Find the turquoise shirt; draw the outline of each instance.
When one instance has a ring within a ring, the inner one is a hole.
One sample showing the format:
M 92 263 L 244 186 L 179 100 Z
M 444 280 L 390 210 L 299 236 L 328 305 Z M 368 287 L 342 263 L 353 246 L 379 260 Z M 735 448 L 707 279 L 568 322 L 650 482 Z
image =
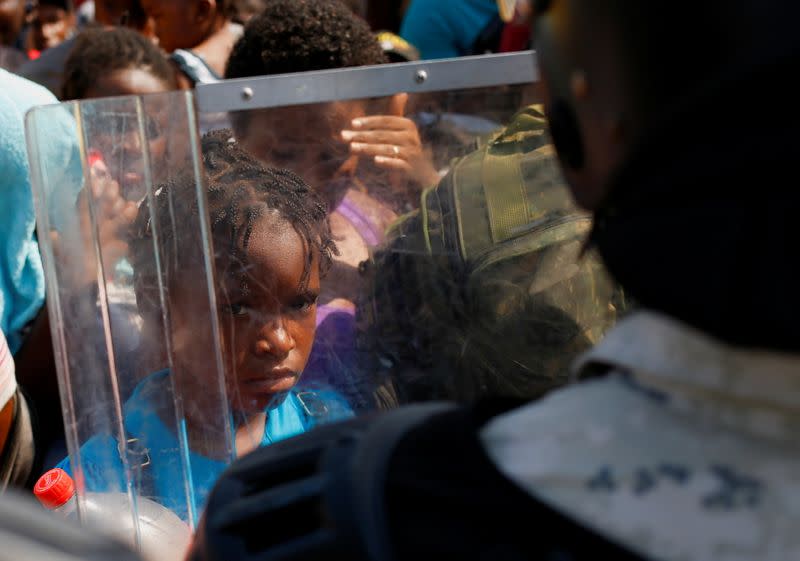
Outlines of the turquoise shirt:
M 138 385 L 133 395 L 124 406 L 124 423 L 127 439 L 137 439 L 136 445 L 127 449 L 131 465 L 148 464 L 141 469 L 140 492 L 169 508 L 182 518 L 188 521 L 190 508 L 196 521 L 215 482 L 227 466 L 227 462 L 211 459 L 181 447 L 176 431 L 186 431 L 185 422 L 179 423 L 177 430 L 168 428 L 161 419 L 171 413 L 159 415 L 156 404 L 165 395 L 169 396 L 169 371 L 163 371 L 152 375 Z M 353 413 L 348 403 L 333 390 L 293 391 L 289 392 L 280 404 L 269 410 L 261 447 L 304 433 L 319 424 L 352 417 Z M 117 439 L 110 435 L 96 435 L 86 442 L 80 451 L 86 490 L 94 492 L 126 491 L 126 478 Z M 69 457 L 57 466 L 72 474 Z
M 405 15 L 400 32 L 403 38 L 419 49 L 422 59 L 434 59 L 458 57 L 469 53 L 480 34 L 499 12 L 496 0 L 413 0 Z

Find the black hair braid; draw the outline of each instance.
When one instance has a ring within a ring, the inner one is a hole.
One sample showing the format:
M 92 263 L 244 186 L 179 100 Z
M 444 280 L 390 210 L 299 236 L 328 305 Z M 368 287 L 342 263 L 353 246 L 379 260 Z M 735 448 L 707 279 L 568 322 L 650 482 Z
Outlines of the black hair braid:
M 306 250 L 306 262 L 301 282 L 304 289 L 310 277 L 314 258 L 318 256 L 321 276 L 330 269 L 334 255 L 338 254 L 328 220 L 327 208 L 320 198 L 299 176 L 288 170 L 264 167 L 234 141 L 230 130 L 208 132 L 201 141 L 210 227 L 218 270 L 240 269 L 255 225 L 270 210 L 292 226 L 300 237 Z M 195 178 L 189 176 L 156 189 L 155 206 L 161 256 L 167 278 L 174 273 L 177 261 L 199 253 L 200 245 L 196 236 L 190 236 L 186 231 L 176 232 L 176 226 L 196 223 L 199 212 L 195 190 Z M 148 287 L 158 286 L 153 251 L 151 214 L 146 202 L 141 207 L 133 228 L 134 238 L 130 245 L 131 262 L 134 268 L 134 280 L 140 311 L 155 312 L 157 297 Z
M 82 99 L 91 86 L 102 77 L 115 71 L 129 69 L 142 69 L 147 71 L 171 88 L 177 88 L 174 72 L 166 57 L 151 41 L 136 31 L 122 27 L 110 29 L 93 27 L 85 30 L 77 38 L 65 63 L 61 91 L 62 100 Z

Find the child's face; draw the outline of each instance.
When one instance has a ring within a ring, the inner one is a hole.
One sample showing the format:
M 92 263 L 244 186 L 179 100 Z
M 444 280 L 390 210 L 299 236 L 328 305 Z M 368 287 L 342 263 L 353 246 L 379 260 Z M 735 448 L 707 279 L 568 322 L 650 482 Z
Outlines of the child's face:
M 314 340 L 316 327 L 316 307 L 320 289 L 319 260 L 315 256 L 306 288 L 300 285 L 307 266 L 307 251 L 301 238 L 289 223 L 275 215 L 268 215 L 256 221 L 246 252 L 244 267 L 231 266 L 232 272 L 221 279 L 221 290 L 218 299 L 228 361 L 233 370 L 233 385 L 229 390 L 234 410 L 252 413 L 263 411 L 275 395 L 290 390 L 297 382 L 307 363 Z
M 258 414 L 268 408 L 275 397 L 290 390 L 297 382 L 308 361 L 316 331 L 316 304 L 320 289 L 319 260 L 315 255 L 306 288 L 301 287 L 307 252 L 301 238 L 290 224 L 272 213 L 256 219 L 247 249 L 243 249 L 241 260 L 224 255 L 217 259 L 217 300 L 225 363 L 228 373 L 225 386 L 232 410 L 243 414 Z M 180 293 L 172 292 L 182 304 L 173 308 L 174 348 L 177 363 L 181 364 L 183 385 L 188 383 L 195 387 L 191 392 L 201 405 L 209 388 L 215 387 L 215 380 L 202 380 L 202 372 L 208 372 L 209 357 L 214 356 L 208 341 L 193 339 L 192 332 L 207 331 L 205 327 L 196 330 L 198 302 L 202 302 L 202 292 L 187 286 Z M 229 252 L 227 247 L 218 248 L 217 252 Z M 197 273 L 193 285 L 203 285 L 198 280 Z
M 350 167 L 355 168 L 356 158 L 351 155 L 348 145 L 341 136 L 342 130 L 348 128 L 352 119 L 365 115 L 363 108 L 359 102 L 341 102 L 327 104 L 307 105 L 251 112 L 243 120 L 246 124 L 237 133 L 238 140 L 252 154 L 270 166 L 290 169 L 302 177 L 310 185 L 319 190 L 324 197 L 337 177 L 349 175 Z

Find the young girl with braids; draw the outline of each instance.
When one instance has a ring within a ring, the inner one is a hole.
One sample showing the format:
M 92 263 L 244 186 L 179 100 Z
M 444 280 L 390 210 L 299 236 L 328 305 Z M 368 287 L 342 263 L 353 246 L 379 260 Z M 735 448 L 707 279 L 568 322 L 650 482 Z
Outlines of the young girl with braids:
M 231 113 L 230 119 L 238 141 L 263 162 L 296 171 L 323 196 L 330 209 L 331 226 L 340 251 L 323 286 L 318 319 L 318 337 L 305 382 L 315 380 L 331 384 L 345 392 L 361 411 L 376 407 L 368 388 L 361 387 L 364 374 L 356 365 L 355 304 L 363 288 L 360 264 L 369 259 L 371 249 L 382 244 L 385 230 L 398 218 L 397 211 L 406 212 L 418 203 L 420 189 L 437 184 L 439 177 L 424 149 L 415 122 L 405 117 L 408 94 L 400 94 L 387 98 L 320 103 Z M 227 62 L 226 79 L 347 68 L 387 63 L 384 52 L 369 26 L 346 5 L 338 0 L 270 0 L 261 13 L 250 20 Z
M 208 287 L 203 276 L 203 251 L 199 233 L 176 230 L 198 220 L 194 177 L 159 188 L 155 196 L 154 216 L 143 203 L 134 225 L 134 240 L 129 244 L 138 304 L 146 332 L 162 330 L 158 273 L 153 253 L 153 235 L 159 237 L 162 283 L 169 313 L 168 340 L 171 346 L 170 367 L 146 377 L 123 407 L 126 446 L 121 447 L 112 435 L 96 435 L 82 446 L 80 459 L 88 491 L 124 490 L 122 455 L 126 455 L 131 471 L 139 481 L 139 493 L 153 498 L 187 519 L 187 495 L 182 484 L 182 469 L 188 462 L 197 510 L 230 458 L 229 442 L 233 443 L 237 457 L 265 445 L 302 433 L 320 423 L 352 416 L 349 404 L 333 390 L 298 391 L 295 387 L 307 363 L 315 337 L 317 300 L 321 281 L 337 251 L 329 230 L 326 207 L 301 178 L 289 171 L 262 167 L 233 141 L 229 131 L 215 131 L 202 139 L 203 162 L 207 178 L 207 199 L 211 239 L 214 247 L 216 311 L 204 311 L 202 303 L 209 302 Z M 219 321 L 225 377 L 222 383 L 209 358 L 214 356 L 211 323 Z M 219 402 L 222 392 L 214 390 L 224 385 L 227 404 Z M 182 404 L 176 418 L 174 400 Z M 68 469 L 70 460 L 65 460 L 60 467 Z M 224 433 L 233 425 L 235 435 Z M 188 456 L 181 444 L 188 443 Z

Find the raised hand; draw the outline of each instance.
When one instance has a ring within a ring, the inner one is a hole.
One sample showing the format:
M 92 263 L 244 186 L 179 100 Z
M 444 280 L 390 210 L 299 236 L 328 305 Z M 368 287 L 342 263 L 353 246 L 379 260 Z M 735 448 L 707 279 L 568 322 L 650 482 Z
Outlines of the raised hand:
M 405 179 L 415 182 L 425 187 L 435 184 L 440 178 L 434 168 L 430 156 L 423 148 L 419 133 L 415 123 L 404 116 L 409 94 L 401 93 L 392 97 L 386 115 L 360 117 L 351 121 L 351 129 L 342 131 L 343 140 L 349 143 L 351 153 L 363 157 L 370 157 L 378 167 L 390 171 L 400 172 Z

